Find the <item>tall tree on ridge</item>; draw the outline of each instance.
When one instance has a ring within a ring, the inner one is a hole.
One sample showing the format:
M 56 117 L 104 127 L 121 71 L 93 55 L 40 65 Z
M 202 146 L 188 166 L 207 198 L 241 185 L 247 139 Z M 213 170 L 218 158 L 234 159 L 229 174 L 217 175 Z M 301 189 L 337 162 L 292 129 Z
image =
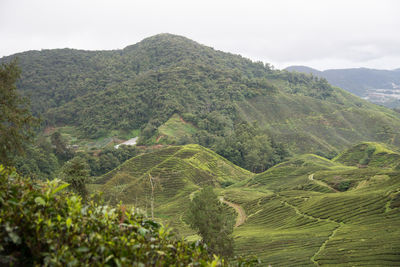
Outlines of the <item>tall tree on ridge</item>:
M 29 103 L 27 99 L 23 97 L 17 92 L 16 83 L 20 75 L 20 70 L 17 65 L 17 59 L 10 62 L 1 64 L 0 69 L 0 163 L 7 165 L 12 165 L 15 155 L 22 154 L 24 143 L 30 141 L 33 136 L 32 126 L 36 124 L 37 119 L 32 116 L 29 107 Z

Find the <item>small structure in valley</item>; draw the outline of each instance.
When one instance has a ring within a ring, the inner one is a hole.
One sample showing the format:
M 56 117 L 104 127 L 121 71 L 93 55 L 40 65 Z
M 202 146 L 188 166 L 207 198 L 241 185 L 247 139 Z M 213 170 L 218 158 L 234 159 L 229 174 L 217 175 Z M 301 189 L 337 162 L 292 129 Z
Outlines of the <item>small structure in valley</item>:
M 114 148 L 118 149 L 119 147 L 119 146 L 123 145 L 127 145 L 132 146 L 136 145 L 138 137 L 133 137 L 135 138 L 132 138 L 120 144 L 114 146 Z

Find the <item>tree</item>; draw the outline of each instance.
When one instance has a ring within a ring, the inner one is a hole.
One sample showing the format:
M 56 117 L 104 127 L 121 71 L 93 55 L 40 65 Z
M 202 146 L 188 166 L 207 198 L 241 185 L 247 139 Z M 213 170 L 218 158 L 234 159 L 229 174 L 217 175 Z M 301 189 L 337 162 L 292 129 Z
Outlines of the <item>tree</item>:
M 76 192 L 81 195 L 83 199 L 87 199 L 86 198 L 88 194 L 86 187 L 87 180 L 89 176 L 90 169 L 86 161 L 82 157 L 77 156 L 72 159 L 64 164 L 61 170 L 61 175 L 64 180 L 71 185 L 72 189 Z
M 33 135 L 32 126 L 38 121 L 30 113 L 28 100 L 20 95 L 17 91 L 16 82 L 20 76 L 20 70 L 17 65 L 17 61 L 14 60 L 9 63 L 3 63 L 0 67 L 0 162 L 6 165 L 13 164 L 13 160 L 16 155 L 23 154 L 24 143 L 31 140 Z
M 71 149 L 69 149 L 65 141 L 62 137 L 62 135 L 58 132 L 54 132 L 51 136 L 51 143 L 54 147 L 54 152 L 59 159 L 63 161 L 66 161 L 72 158 L 73 157 L 73 153 Z
M 203 242 L 207 244 L 211 252 L 228 257 L 233 255 L 233 239 L 232 235 L 233 231 L 233 222 L 222 203 L 221 203 L 211 187 L 206 187 L 199 192 L 194 198 L 190 204 L 188 218 L 189 223 L 192 228 L 196 230 L 198 234 L 202 237 Z

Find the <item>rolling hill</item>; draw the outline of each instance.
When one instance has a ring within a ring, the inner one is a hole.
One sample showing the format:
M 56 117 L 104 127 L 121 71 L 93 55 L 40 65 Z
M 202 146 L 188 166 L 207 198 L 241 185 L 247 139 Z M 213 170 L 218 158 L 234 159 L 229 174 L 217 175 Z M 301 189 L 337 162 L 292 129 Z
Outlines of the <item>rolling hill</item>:
M 129 132 L 136 130 L 141 132 L 141 143 L 147 143 L 165 130 L 164 124 L 178 114 L 193 126 L 192 136 L 186 136 L 183 141 L 175 138 L 165 139 L 165 143 L 183 143 L 188 140 L 215 149 L 220 141 L 235 132 L 238 124 L 256 121 L 265 134 L 276 142 L 285 144 L 288 150 L 296 154 L 320 152 L 326 154 L 333 151 L 337 152 L 352 144 L 364 141 L 377 141 L 400 146 L 400 115 L 388 109 L 373 105 L 329 84 L 325 80 L 314 78 L 304 74 L 275 70 L 267 64 L 251 61 L 240 56 L 215 50 L 183 37 L 170 34 L 159 34 L 121 50 L 103 51 L 86 51 L 71 49 L 61 49 L 24 52 L 1 59 L 2 63 L 18 56 L 23 75 L 18 85 L 19 90 L 31 99 L 33 111 L 42 116 L 46 125 L 69 126 L 74 128 L 78 137 L 95 139 L 110 135 L 114 131 Z
M 151 193 L 150 176 L 156 184 L 154 196 L 155 217 L 176 228 L 179 234 L 191 240 L 198 238 L 185 222 L 185 211 L 190 200 L 197 190 L 205 185 L 213 185 L 216 191 L 238 215 L 240 223 L 234 230 L 235 250 L 238 255 L 255 255 L 263 261 L 261 265 L 284 266 L 341 265 L 348 266 L 394 266 L 400 263 L 400 243 L 399 237 L 400 215 L 400 170 L 392 164 L 383 166 L 372 162 L 381 162 L 400 155 L 379 143 L 361 143 L 342 152 L 332 161 L 313 154 L 304 154 L 277 165 L 261 174 L 254 175 L 232 164 L 213 152 L 198 145 L 172 146 L 133 158 L 97 180 L 97 188 L 104 191 L 105 196 L 114 202 L 122 201 L 126 204 L 135 206 L 149 214 Z M 375 149 L 369 165 L 361 167 L 354 163 L 363 159 L 365 153 L 371 146 Z
M 153 152 L 135 157 L 127 161 L 112 171 L 99 178 L 94 187 L 104 192 L 104 197 L 112 203 L 117 203 L 122 200 L 124 204 L 135 206 L 150 215 L 151 197 L 154 196 L 154 213 L 159 218 L 166 221 L 181 233 L 194 233 L 182 220 L 185 209 L 187 209 L 191 194 L 203 187 L 209 185 L 219 188 L 225 187 L 237 182 L 251 178 L 253 174 L 231 163 L 214 152 L 198 145 L 187 145 L 183 146 L 173 146 L 160 149 Z M 152 184 L 154 189 L 154 195 L 152 195 Z

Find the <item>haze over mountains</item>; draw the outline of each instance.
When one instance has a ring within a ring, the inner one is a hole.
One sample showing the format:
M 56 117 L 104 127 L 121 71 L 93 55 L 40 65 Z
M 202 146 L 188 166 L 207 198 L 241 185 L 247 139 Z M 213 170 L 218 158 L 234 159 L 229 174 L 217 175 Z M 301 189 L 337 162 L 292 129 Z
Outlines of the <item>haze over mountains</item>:
M 400 107 L 400 69 L 388 70 L 381 70 L 364 68 L 342 69 L 332 69 L 321 71 L 304 66 L 290 66 L 285 69 L 289 71 L 294 71 L 311 74 L 327 79 L 332 85 L 337 86 L 372 102 L 389 107 Z

